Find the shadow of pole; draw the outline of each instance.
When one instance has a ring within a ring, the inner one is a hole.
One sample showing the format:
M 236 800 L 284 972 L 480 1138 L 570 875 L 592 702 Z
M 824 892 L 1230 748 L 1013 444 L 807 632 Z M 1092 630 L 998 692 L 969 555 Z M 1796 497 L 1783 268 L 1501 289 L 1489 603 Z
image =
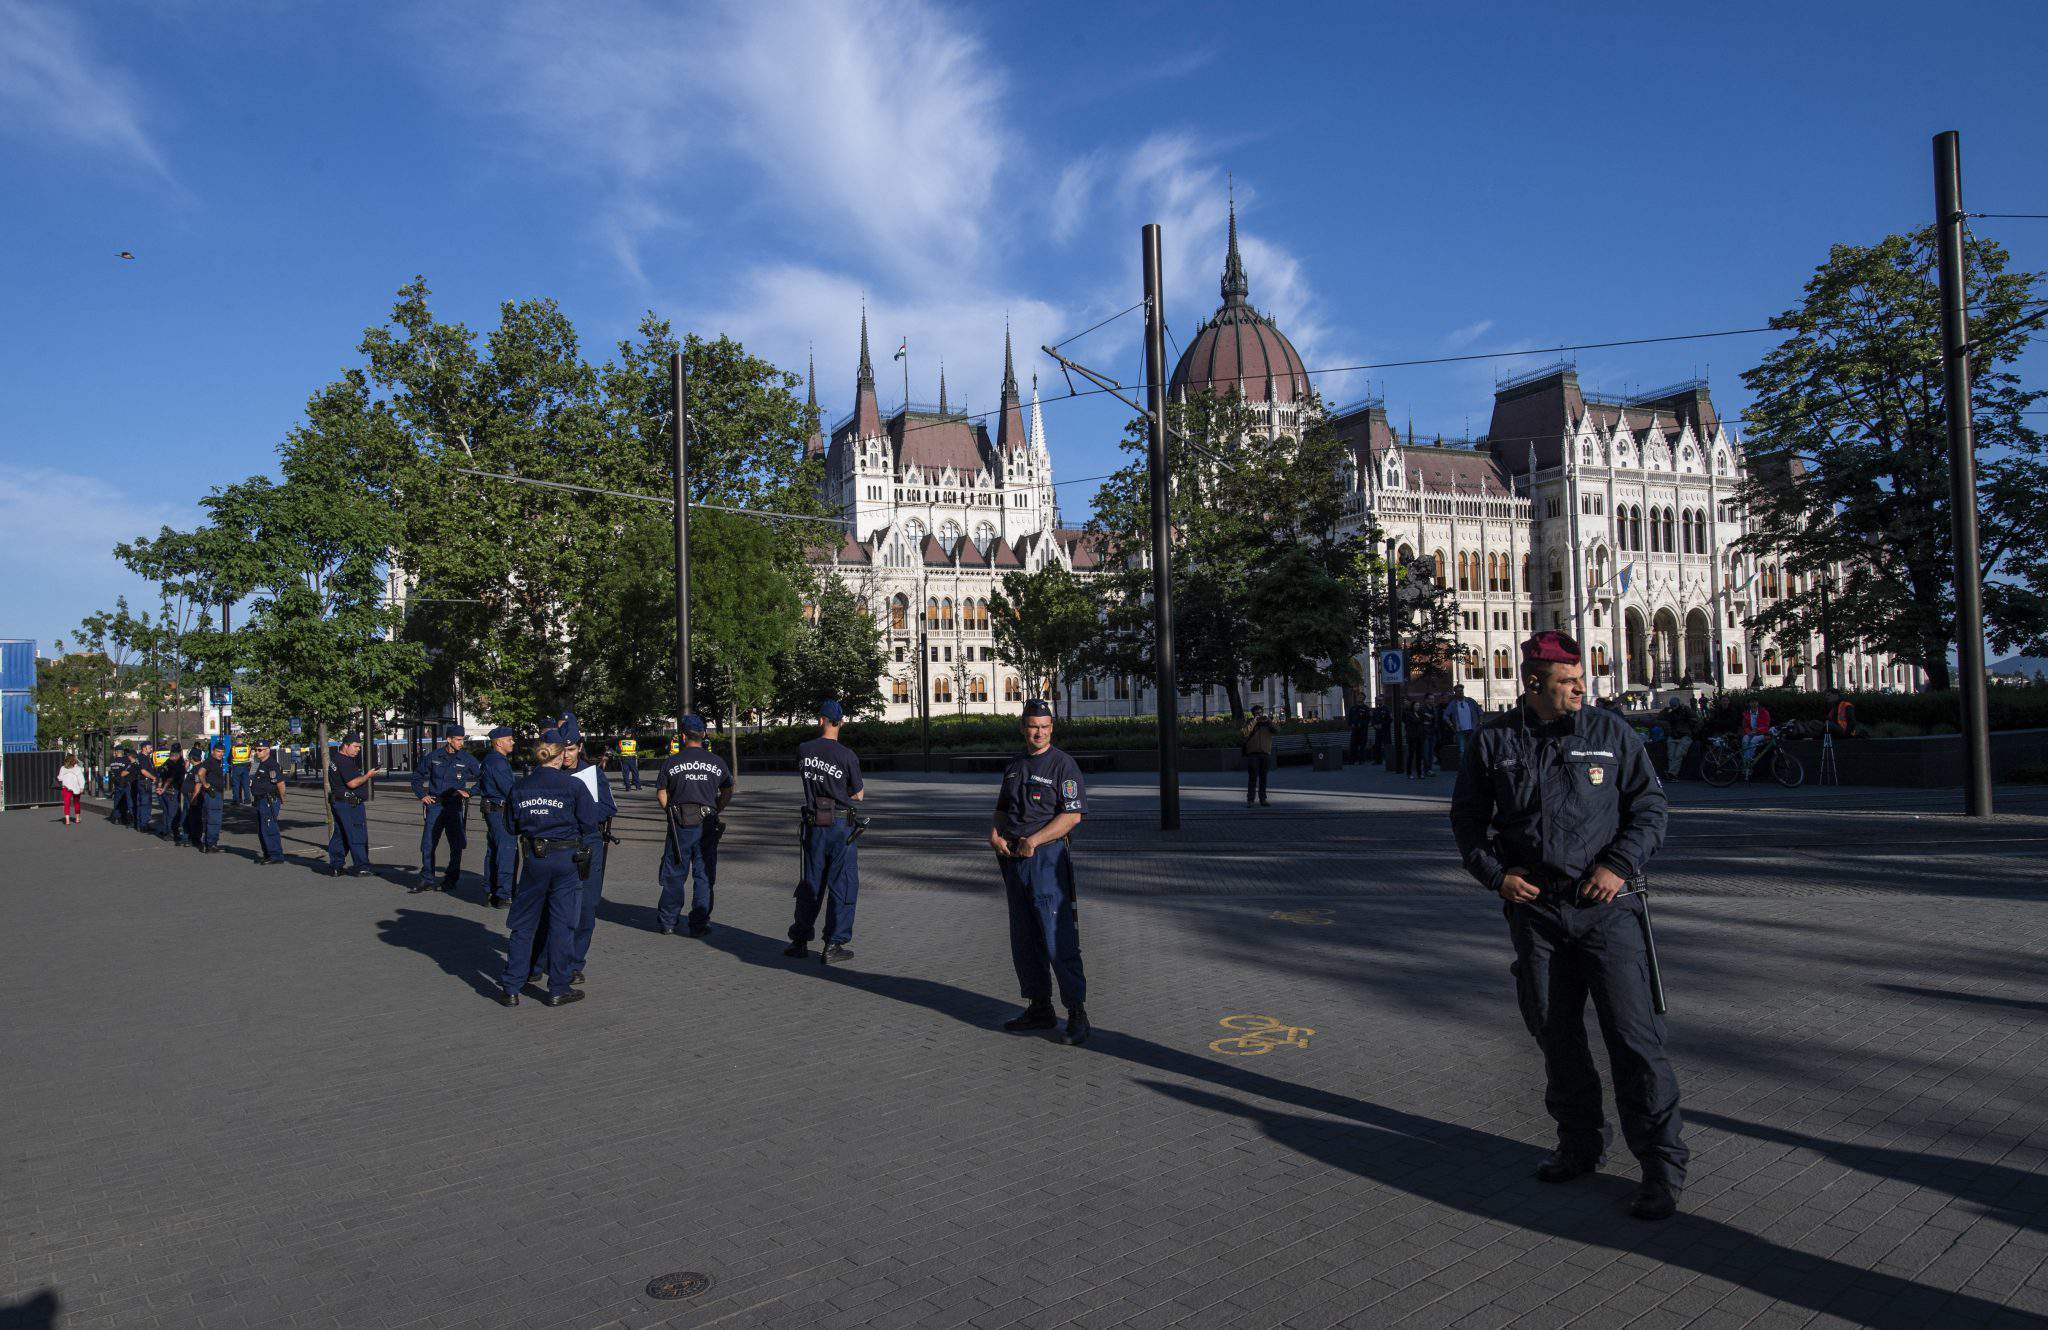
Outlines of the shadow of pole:
M 51 1330 L 58 1322 L 61 1302 L 55 1290 L 47 1288 L 20 1302 L 0 1304 L 0 1330 Z

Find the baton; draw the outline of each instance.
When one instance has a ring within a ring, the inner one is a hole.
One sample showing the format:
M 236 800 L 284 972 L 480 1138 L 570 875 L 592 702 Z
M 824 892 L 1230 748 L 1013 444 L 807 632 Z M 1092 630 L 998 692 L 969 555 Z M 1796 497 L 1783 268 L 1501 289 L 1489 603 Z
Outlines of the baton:
M 1653 1010 L 1660 1016 L 1667 1014 L 1667 1006 L 1650 914 L 1649 892 L 1646 884 L 1617 894 L 1617 899 L 1622 896 L 1638 896 L 1643 899 L 1640 920 L 1646 948 L 1647 966 L 1652 988 Z

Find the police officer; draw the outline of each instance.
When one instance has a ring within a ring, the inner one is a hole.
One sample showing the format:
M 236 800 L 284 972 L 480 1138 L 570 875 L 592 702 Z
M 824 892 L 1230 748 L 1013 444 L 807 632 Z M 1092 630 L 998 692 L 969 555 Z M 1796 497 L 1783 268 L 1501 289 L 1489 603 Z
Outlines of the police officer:
M 204 766 L 209 759 L 210 750 L 204 743 L 195 743 L 188 749 L 182 793 L 184 811 L 183 824 L 186 842 L 195 849 L 204 851 L 205 808 L 201 798 Z
M 125 744 L 116 749 L 107 766 L 106 777 L 111 803 L 109 821 L 116 825 L 128 825 L 131 821 L 130 805 L 133 791 L 131 775 L 133 760 L 130 748 Z
M 657 909 L 659 931 L 665 936 L 676 932 L 686 885 L 692 887 L 687 933 L 694 938 L 707 935 L 714 901 L 719 815 L 728 804 L 736 786 L 724 760 L 705 746 L 707 727 L 702 718 L 693 714 L 682 717 L 682 749 L 664 764 L 656 797 L 667 815 L 668 837 L 657 875 L 661 888 Z
M 484 873 L 486 879 L 487 905 L 500 909 L 514 896 L 519 846 L 507 819 L 507 802 L 518 775 L 509 761 L 516 739 L 515 731 L 509 726 L 496 726 L 488 732 L 489 747 L 481 760 L 478 787 L 487 833 Z
M 182 748 L 175 741 L 168 746 L 166 759 L 157 767 L 155 785 L 161 837 L 175 845 L 182 845 L 184 836 L 183 793 L 187 780 L 187 762 Z
M 636 738 L 629 736 L 619 739 L 618 756 L 622 790 L 639 790 L 641 785 L 639 774 L 639 762 Z
M 789 947 L 783 953 L 790 958 L 806 958 L 821 906 L 825 901 L 825 934 L 819 960 L 827 965 L 852 959 L 854 954 L 845 944 L 850 941 L 859 888 L 857 848 L 852 841 L 853 805 L 865 798 L 860 762 L 853 750 L 838 740 L 845 713 L 839 700 L 825 699 L 817 707 L 821 736 L 806 741 L 797 750 L 802 784 L 802 861 Z
M 1668 803 L 1640 738 L 1619 714 L 1585 706 L 1579 645 L 1563 633 L 1542 632 L 1522 647 L 1524 695 L 1515 709 L 1487 719 L 1469 746 L 1452 795 L 1451 821 L 1465 866 L 1481 885 L 1501 896 L 1516 956 L 1513 968 L 1522 1017 L 1543 1050 L 1547 1076 L 1546 1105 L 1557 1124 L 1558 1146 L 1535 1174 L 1543 1182 L 1564 1183 L 1598 1168 L 1608 1140 L 1600 1080 L 1586 1040 L 1583 1011 L 1590 992 L 1615 1076 L 1615 1098 L 1625 1140 L 1641 1164 L 1642 1179 L 1629 1211 L 1642 1220 L 1660 1220 L 1675 1213 L 1690 1153 L 1682 1142 L 1678 1083 L 1663 1048 L 1664 1024 L 1653 1008 L 1640 898 L 1621 896 L 1663 841 Z
M 378 768 L 363 769 L 360 762 L 361 740 L 357 734 L 346 734 L 337 749 L 327 755 L 326 782 L 334 826 L 327 848 L 328 875 L 338 877 L 342 875 L 344 848 L 353 862 L 353 876 L 364 877 L 374 875 L 368 857 L 368 838 L 364 788 L 382 770 Z
M 586 995 L 570 983 L 574 928 L 579 915 L 582 880 L 589 870 L 588 839 L 597 832 L 598 808 L 585 784 L 561 768 L 564 751 L 558 732 L 550 730 L 536 749 L 537 767 L 513 785 L 507 817 L 524 850 L 521 885 L 508 916 L 509 938 L 507 965 L 501 981 L 501 1005 L 518 1006 L 520 992 L 529 977 L 536 937 L 546 910 L 547 1006 L 559 1006 L 582 999 Z
M 598 811 L 598 829 L 586 842 L 592 854 L 588 875 L 582 882 L 580 903 L 571 940 L 571 985 L 581 985 L 600 904 L 602 900 L 608 843 L 614 843 L 612 824 L 618 809 L 601 761 L 586 761 L 580 728 L 572 712 L 564 716 L 559 726 L 566 745 L 562 768 L 588 787 L 595 786 L 594 798 Z
M 279 825 L 285 782 L 282 766 L 267 739 L 257 739 L 254 744 L 249 772 L 261 856 L 256 862 L 265 866 L 284 863 Z
M 998 856 L 1008 899 L 1012 958 L 1027 1009 L 1002 1027 L 1009 1032 L 1048 1030 L 1058 1026 L 1051 1000 L 1055 980 L 1068 1017 L 1064 1043 L 1079 1046 L 1092 1032 L 1085 1008 L 1085 980 L 1078 937 L 1076 883 L 1067 838 L 1086 812 L 1085 788 L 1078 765 L 1067 754 L 1052 746 L 1053 714 L 1045 700 L 1033 699 L 1024 703 L 1022 725 L 1026 752 L 1011 759 L 1004 770 L 989 841 Z
M 204 853 L 218 853 L 223 813 L 223 794 L 227 784 L 223 749 L 215 745 L 206 749 L 202 761 L 195 767 L 194 802 L 194 826 L 200 850 Z
M 245 735 L 236 735 L 230 752 L 232 801 L 238 807 L 249 802 L 251 786 L 251 766 L 252 750 Z
M 147 835 L 152 828 L 158 759 L 153 742 L 144 741 L 140 746 L 139 752 L 129 771 L 130 799 L 129 806 L 130 826 Z
M 481 776 L 481 763 L 464 749 L 465 729 L 459 722 L 445 727 L 443 747 L 427 755 L 412 774 L 410 786 L 424 809 L 420 876 L 408 892 L 415 894 L 435 889 L 435 858 L 439 839 L 445 835 L 449 848 L 449 864 L 439 888 L 451 892 L 459 882 L 462 852 L 466 846 L 466 812 L 469 795 Z

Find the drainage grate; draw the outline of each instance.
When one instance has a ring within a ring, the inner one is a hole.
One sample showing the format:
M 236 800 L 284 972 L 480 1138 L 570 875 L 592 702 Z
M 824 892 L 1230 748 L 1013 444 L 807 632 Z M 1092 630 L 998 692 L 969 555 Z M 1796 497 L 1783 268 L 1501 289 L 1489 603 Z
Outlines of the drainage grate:
M 712 1284 L 711 1277 L 703 1273 L 686 1271 L 664 1275 L 651 1280 L 646 1287 L 646 1295 L 655 1300 L 677 1300 L 696 1296 L 707 1290 Z

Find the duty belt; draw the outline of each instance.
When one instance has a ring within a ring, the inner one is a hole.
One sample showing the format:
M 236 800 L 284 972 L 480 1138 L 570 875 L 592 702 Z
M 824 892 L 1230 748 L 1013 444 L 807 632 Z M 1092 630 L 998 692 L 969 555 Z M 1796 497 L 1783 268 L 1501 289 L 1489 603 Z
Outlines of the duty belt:
M 543 857 L 558 850 L 568 850 L 573 851 L 581 848 L 582 844 L 581 839 L 571 838 L 545 838 L 521 837 L 529 855 Z
M 365 800 L 363 794 L 356 792 L 342 792 L 331 794 L 331 801 L 336 803 L 354 805 L 361 805 Z
M 486 797 L 481 800 L 486 813 L 494 813 L 503 812 L 505 805 L 503 800 L 494 800 Z
M 835 825 L 838 820 L 841 810 L 837 802 L 828 798 L 820 798 L 814 805 L 803 810 L 805 818 L 810 825 L 818 827 L 829 827 Z

